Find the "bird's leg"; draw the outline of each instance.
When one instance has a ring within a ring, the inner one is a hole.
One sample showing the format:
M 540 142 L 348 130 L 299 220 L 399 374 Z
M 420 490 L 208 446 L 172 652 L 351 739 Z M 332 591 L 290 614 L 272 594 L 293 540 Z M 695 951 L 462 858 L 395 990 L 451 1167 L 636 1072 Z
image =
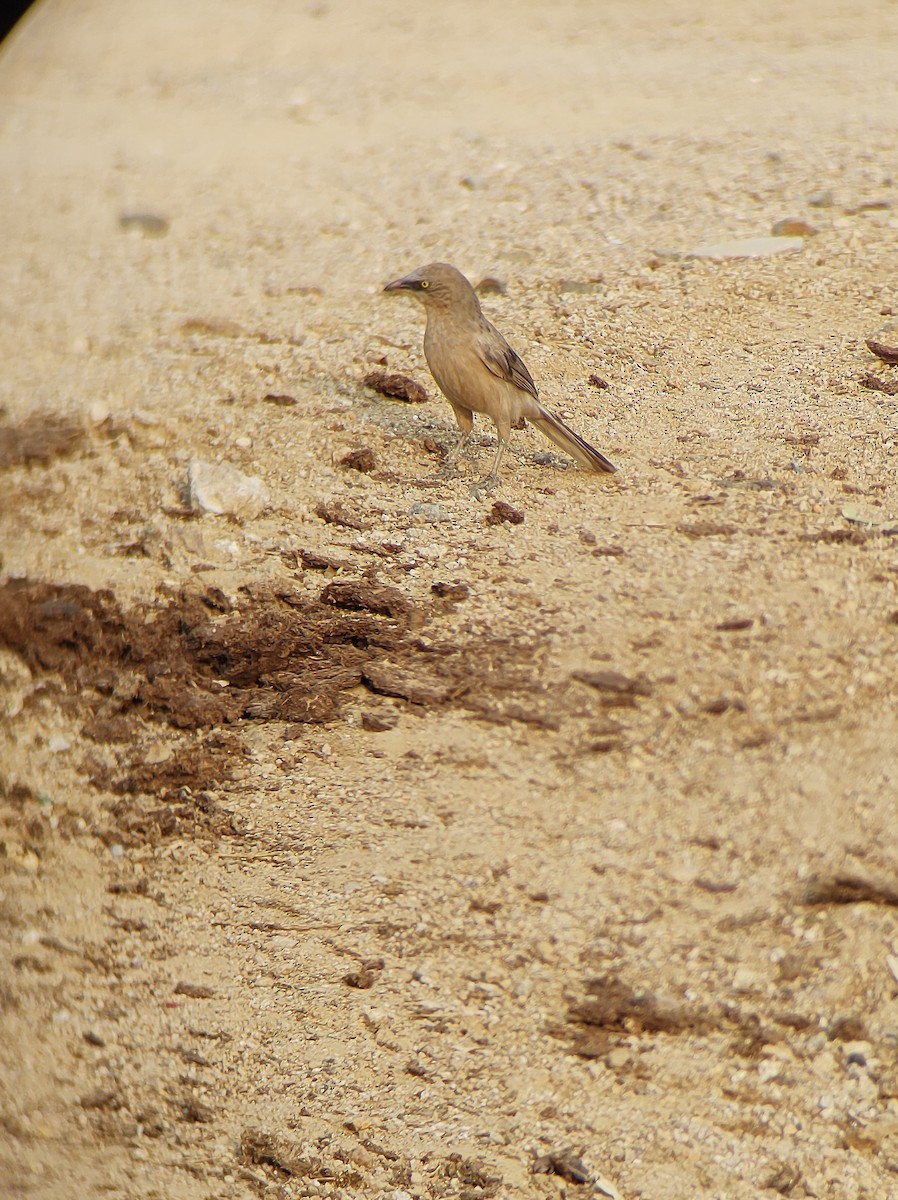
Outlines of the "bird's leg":
M 506 440 L 500 436 L 495 458 L 490 473 L 472 487 L 472 491 L 476 497 L 490 492 L 497 486 L 499 479 L 499 470 L 506 445 Z
M 461 473 L 456 466 L 461 453 L 466 453 L 474 431 L 474 420 L 473 413 L 468 409 L 455 403 L 451 399 L 449 402 L 453 410 L 460 433 L 459 438 L 454 449 L 447 459 L 439 473 L 441 477 L 456 477 Z
M 463 454 L 466 453 L 473 434 L 473 429 L 469 429 L 460 435 L 453 450 L 446 460 L 440 472 L 441 476 L 448 477 L 454 477 L 461 473 L 458 469 L 457 465 L 459 457 Z

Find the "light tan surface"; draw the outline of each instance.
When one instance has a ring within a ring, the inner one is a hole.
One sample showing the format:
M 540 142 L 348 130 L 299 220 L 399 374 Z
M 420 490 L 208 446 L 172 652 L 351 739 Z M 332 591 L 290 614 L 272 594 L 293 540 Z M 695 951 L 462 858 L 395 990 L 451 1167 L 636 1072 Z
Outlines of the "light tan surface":
M 378 734 L 359 724 L 373 697 L 358 687 L 339 721 L 284 739 L 284 722 L 247 725 L 229 783 L 209 788 L 238 831 L 119 837 L 129 813 L 172 804 L 164 795 L 116 798 L 89 780 L 131 756 L 193 755 L 191 737 L 146 721 L 125 747 L 86 740 L 83 712 L 9 650 L 0 651 L 4 721 L 0 905 L 9 966 L 0 982 L 0 1195 L 37 1197 L 552 1196 L 589 1190 L 530 1170 L 532 1158 L 569 1145 L 624 1198 L 740 1200 L 779 1193 L 845 1200 L 898 1196 L 898 1029 L 893 906 L 802 904 L 812 874 L 896 874 L 896 539 L 845 519 L 845 505 L 898 526 L 896 399 L 858 384 L 864 373 L 895 378 L 863 345 L 896 312 L 896 4 L 690 5 L 559 3 L 58 3 L 39 4 L 0 56 L 2 422 L 44 409 L 86 422 L 90 437 L 70 456 L 2 471 L 2 575 L 111 588 L 123 606 L 190 588 L 288 587 L 315 597 L 325 578 L 287 564 L 300 546 L 350 559 L 430 610 L 434 581 L 462 581 L 471 593 L 422 631 L 503 661 L 502 637 L 515 639 L 516 709 L 396 705 L 398 725 Z M 423 440 L 447 440 L 453 423 L 444 401 L 404 407 L 362 387 L 372 366 L 410 374 L 428 387 L 418 310 L 378 294 L 384 281 L 438 257 L 508 284 L 483 306 L 528 364 L 544 399 L 620 467 L 609 482 L 534 458 L 545 446 L 532 432 L 516 433 L 499 495 L 525 514 L 522 525 L 492 524 L 462 483 L 430 486 L 436 463 Z M 678 1033 L 625 1030 L 593 1061 L 574 1055 L 561 1029 L 589 979 L 610 974 L 694 1013 L 696 1027 Z M 228 461 L 268 485 L 273 505 L 251 522 L 178 515 L 190 458 Z M 677 257 L 702 243 L 766 235 L 785 216 L 817 226 L 799 253 L 723 264 Z M 571 673 L 583 669 L 647 678 L 652 694 L 613 709 Z M 296 1144 L 292 1172 L 240 1161 L 238 1141 L 249 1126 Z M 318 519 L 319 501 L 349 503 L 369 526 L 362 534 Z M 167 216 L 165 237 L 128 236 L 118 225 L 128 211 Z M 379 469 L 367 476 L 339 467 L 341 453 L 372 447 Z M 382 958 L 370 990 L 344 986 L 345 973 Z M 213 988 L 209 1000 L 174 993 L 181 979 Z M 833 1023 L 845 1016 L 863 1025 L 840 1039 Z M 394 558 L 350 548 L 398 544 Z M 293 408 L 264 402 L 267 393 L 294 395 Z

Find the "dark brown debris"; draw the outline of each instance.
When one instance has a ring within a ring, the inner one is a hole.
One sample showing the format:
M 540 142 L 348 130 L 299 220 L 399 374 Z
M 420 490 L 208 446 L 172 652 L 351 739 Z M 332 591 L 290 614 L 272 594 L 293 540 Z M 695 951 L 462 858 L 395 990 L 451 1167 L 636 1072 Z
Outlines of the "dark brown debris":
M 359 553 L 388 559 L 395 558 L 402 552 L 403 548 L 401 543 L 385 541 L 380 543 L 374 542 L 364 542 L 360 540 L 351 544 L 351 549 Z
M 587 382 L 594 387 L 601 390 L 607 389 L 609 385 L 605 379 L 594 373 L 593 373 L 588 376 Z
M 372 988 L 376 980 L 376 972 L 364 967 L 357 970 L 349 972 L 342 977 L 342 981 L 345 986 L 355 989 L 366 990 Z
M 826 1035 L 829 1041 L 853 1042 L 869 1040 L 870 1032 L 864 1020 L 860 1016 L 844 1014 L 833 1019 L 826 1028 Z
M 0 426 L 0 469 L 31 463 L 45 463 L 74 452 L 86 438 L 86 430 L 81 422 L 58 414 L 39 412 L 28 416 L 18 423 Z
M 216 586 L 213 586 L 206 589 L 200 596 L 201 602 L 211 611 L 226 614 L 233 611 L 233 606 L 230 599 L 222 589 Z
M 318 501 L 315 511 L 317 516 L 327 523 L 360 531 L 366 531 L 368 525 L 360 514 L 350 508 L 342 500 L 325 501 Z
M 301 548 L 298 555 L 299 561 L 304 569 L 311 570 L 329 570 L 340 571 L 352 569 L 354 563 L 350 560 L 331 556 L 312 549 Z
M 754 618 L 734 618 L 725 620 L 716 624 L 715 629 L 722 632 L 731 632 L 744 631 L 753 627 L 754 623 Z
M 201 1101 L 197 1097 L 189 1096 L 180 1105 L 182 1118 L 186 1121 L 194 1123 L 207 1124 L 214 1121 L 214 1111 L 211 1106 Z
M 293 396 L 289 394 L 267 393 L 264 397 L 265 401 L 278 406 L 284 407 L 295 406 L 298 400 Z
M 674 998 L 657 995 L 649 991 L 637 992 L 615 975 L 608 975 L 588 980 L 585 985 L 586 997 L 570 1008 L 568 1020 L 585 1026 L 621 1032 L 630 1030 L 678 1034 L 686 1032 L 705 1033 L 712 1025 L 707 1015 Z
M 427 616 L 445 613 L 446 599 L 416 605 L 398 589 L 369 577 L 333 580 L 316 597 L 287 586 L 244 584 L 236 589 L 230 613 L 217 589 L 182 590 L 155 601 L 123 608 L 111 591 L 21 579 L 0 583 L 0 646 L 20 656 L 36 677 L 54 673 L 61 682 L 59 704 L 76 715 L 86 740 L 81 768 L 93 787 L 119 798 L 110 809 L 115 825 L 98 833 L 107 843 L 144 844 L 186 834 L 228 837 L 242 834 L 214 795 L 243 776 L 243 727 L 247 721 L 285 722 L 284 738 L 298 738 L 309 725 L 342 719 L 345 707 L 361 698 L 361 687 L 417 705 L 478 704 L 498 713 L 498 720 L 526 720 L 557 727 L 559 717 L 535 671 L 535 645 L 521 638 L 441 642 L 419 637 Z M 391 727 L 397 718 L 393 705 L 371 705 L 362 722 L 371 730 Z M 114 754 L 100 754 L 91 743 L 114 748 Z M 533 691 L 540 692 L 539 712 L 534 710 Z M 339 566 L 329 559 L 314 566 Z
M 424 669 L 409 669 L 387 661 L 367 663 L 363 670 L 364 681 L 372 690 L 381 694 L 406 699 L 412 704 L 427 705 L 438 705 L 458 696 L 465 690 L 464 685 Z
M 359 447 L 348 452 L 341 457 L 340 464 L 344 467 L 364 473 L 369 473 L 376 468 L 376 457 L 374 451 L 368 447 Z
M 637 992 L 614 975 L 587 980 L 585 998 L 571 1005 L 568 1014 L 567 1036 L 571 1051 L 583 1058 L 602 1058 L 617 1039 L 626 1033 L 706 1033 L 713 1026 L 706 1013 L 690 1009 L 676 998 L 656 996 L 649 991 Z
M 350 610 L 369 612 L 386 616 L 407 619 L 411 618 L 414 612 L 414 605 L 400 590 L 394 587 L 367 580 L 335 580 L 325 586 L 320 597 L 323 603 Z
M 837 719 L 843 710 L 840 704 L 796 710 L 790 717 L 785 718 L 785 722 L 808 723 L 823 723 Z
M 145 237 L 162 237 L 168 232 L 170 223 L 168 218 L 156 214 L 144 212 L 120 214 L 118 221 L 120 229 L 125 232 L 138 233 Z
M 98 1110 L 115 1111 L 123 1107 L 123 1102 L 119 1094 L 114 1090 L 100 1088 L 81 1097 L 79 1102 L 81 1107 L 87 1110 Z
M 307 1177 L 315 1173 L 315 1165 L 302 1154 L 299 1145 L 281 1136 L 259 1129 L 247 1129 L 242 1132 L 240 1140 L 240 1159 L 245 1164 L 254 1164 L 272 1167 L 284 1176 Z
M 737 527 L 730 524 L 705 521 L 690 523 L 677 524 L 676 531 L 684 535 L 695 538 L 719 536 L 732 536 L 738 532 Z
M 872 353 L 889 365 L 898 365 L 898 346 L 887 345 L 877 340 L 869 339 L 864 343 Z
M 177 995 L 184 995 L 191 998 L 202 999 L 207 999 L 214 998 L 216 994 L 215 989 L 206 985 L 195 984 L 187 981 L 181 981 L 175 987 L 173 992 Z
M 467 584 L 459 582 L 454 583 L 438 581 L 431 585 L 431 589 L 432 593 L 442 599 L 452 602 L 459 602 L 470 597 L 470 589 Z
M 862 386 L 870 390 L 876 391 L 884 394 L 890 396 L 898 395 L 898 379 L 887 381 L 870 373 L 865 373 L 859 381 Z
M 608 737 L 594 740 L 588 743 L 584 747 L 584 751 L 588 753 L 604 754 L 619 750 L 623 748 L 623 743 L 619 737 Z
M 744 749 L 759 749 L 772 743 L 774 739 L 773 733 L 769 730 L 761 728 L 741 740 L 738 744 Z
M 264 693 L 256 697 L 246 705 L 243 715 L 248 719 L 267 721 L 283 720 L 304 725 L 325 723 L 338 717 L 340 713 L 339 692 L 360 682 L 361 676 L 360 671 L 349 671 L 338 681 L 333 678 L 327 681 L 322 680 L 322 688 L 300 685 L 281 695 Z
M 618 977 L 611 974 L 585 981 L 584 996 L 570 1005 L 566 1025 L 550 1031 L 567 1042 L 569 1051 L 583 1058 L 601 1058 L 624 1037 L 656 1034 L 706 1036 L 716 1031 L 730 1034 L 730 1045 L 733 1052 L 746 1057 L 755 1057 L 764 1041 L 777 1038 L 775 1032 L 764 1028 L 756 1015 L 723 1006 L 717 1011 L 649 991 L 636 991 Z
M 788 951 L 777 964 L 777 971 L 779 980 L 785 982 L 792 982 L 803 977 L 807 972 L 807 964 L 801 955 Z
M 572 673 L 573 678 L 599 691 L 618 696 L 635 697 L 646 697 L 652 695 L 652 684 L 643 676 L 633 678 L 613 670 L 579 670 Z
M 399 720 L 399 714 L 394 711 L 366 711 L 361 714 L 361 723 L 364 730 L 371 732 L 385 732 L 395 727 Z
M 229 814 L 217 805 L 210 807 L 204 797 L 208 793 L 191 794 L 187 785 L 177 788 L 169 782 L 169 777 L 160 771 L 161 779 L 154 778 L 153 768 L 149 763 L 143 771 L 138 763 L 120 774 L 113 770 L 96 770 L 89 781 L 101 790 L 108 790 L 123 796 L 110 810 L 115 823 L 109 828 L 98 831 L 100 838 L 108 845 L 115 842 L 130 845 L 156 844 L 164 838 L 189 836 L 195 839 L 202 833 L 215 838 L 236 834 Z M 198 753 L 199 767 L 192 763 L 183 773 L 194 782 L 197 772 L 204 774 L 205 757 Z M 217 777 L 223 780 L 230 778 L 226 764 Z M 163 805 L 147 797 L 159 794 L 167 801 Z M 184 796 L 184 803 L 171 802 L 178 796 Z
M 208 1058 L 194 1048 L 185 1046 L 178 1047 L 178 1055 L 186 1062 L 190 1064 L 202 1067 L 208 1067 L 212 1065 Z
M 884 198 L 878 198 L 861 202 L 858 204 L 844 209 L 845 215 L 858 215 L 865 212 L 876 211 L 888 211 L 892 206 L 891 200 Z
M 782 490 L 791 490 L 792 485 L 786 485 L 780 480 L 769 478 L 757 478 L 747 477 L 744 471 L 738 469 L 714 482 L 725 488 L 734 487 L 745 488 L 751 490 L 764 492 Z
M 537 1157 L 534 1161 L 531 1168 L 533 1174 L 555 1175 L 571 1183 L 579 1185 L 587 1184 L 592 1181 L 592 1175 L 571 1146 Z
M 491 1173 L 488 1165 L 479 1159 L 467 1159 L 457 1152 L 451 1154 L 440 1166 L 439 1174 L 444 1178 L 458 1181 L 462 1186 L 459 1196 L 474 1200 L 474 1197 L 490 1198 L 496 1195 L 503 1183 L 502 1177 Z
M 746 712 L 746 706 L 744 702 L 739 699 L 735 699 L 728 696 L 722 695 L 705 702 L 702 706 L 702 710 L 710 715 L 721 715 L 731 710 L 742 712 Z
M 839 872 L 829 876 L 817 875 L 806 884 L 802 898 L 804 903 L 810 905 L 838 905 L 868 903 L 893 907 L 898 907 L 898 878 L 886 879 L 860 874 Z
M 124 624 L 111 591 L 105 590 L 94 592 L 82 585 L 51 585 L 22 580 L 8 580 L 0 589 L 0 644 L 19 654 L 33 672 L 52 671 L 74 666 L 96 654 L 105 659 L 109 641 L 126 640 Z
M 163 602 L 123 610 L 110 591 L 95 592 L 79 585 L 53 585 L 13 579 L 0 587 L 0 644 L 18 654 L 36 674 L 58 672 L 66 682 L 87 736 L 100 743 L 133 744 L 129 762 L 91 772 L 96 786 L 127 794 L 149 791 L 157 795 L 176 795 L 182 788 L 207 788 L 211 782 L 222 781 L 239 759 L 230 740 L 220 732 L 182 754 L 176 736 L 162 761 L 147 761 L 140 738 L 150 720 L 180 731 L 238 724 L 242 718 L 318 722 L 338 717 L 344 693 L 361 683 L 361 663 L 405 645 L 412 606 L 397 590 L 354 581 L 348 591 L 333 590 L 317 601 L 285 590 L 262 590 L 241 600 L 240 610 L 210 619 L 208 594 L 183 591 Z M 414 659 L 418 654 L 410 640 L 402 655 Z M 356 610 L 343 612 L 333 606 L 340 601 Z M 177 817 L 171 812 L 161 823 L 166 826 Z
M 710 894 L 728 894 L 736 892 L 739 887 L 738 882 L 729 880 L 716 880 L 703 877 L 697 877 L 694 882 L 697 888 Z
M 858 546 L 866 544 L 868 540 L 868 535 L 863 529 L 847 529 L 823 530 L 801 535 L 801 541 L 829 544 L 845 544 Z
M 488 525 L 498 525 L 504 523 L 518 525 L 524 522 L 525 518 L 524 513 L 516 509 L 510 504 L 502 500 L 495 500 L 491 509 L 485 520 Z
M 369 371 L 364 378 L 364 384 L 381 394 L 414 403 L 425 402 L 428 398 L 425 388 L 415 381 L 401 374 L 378 371 Z

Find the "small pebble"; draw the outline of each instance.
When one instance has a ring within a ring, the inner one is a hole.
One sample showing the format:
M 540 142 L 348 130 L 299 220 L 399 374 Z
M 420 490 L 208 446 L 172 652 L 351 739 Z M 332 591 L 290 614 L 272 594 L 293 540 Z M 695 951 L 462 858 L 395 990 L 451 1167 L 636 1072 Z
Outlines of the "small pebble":
M 785 218 L 776 222 L 773 226 L 771 232 L 774 237 L 803 237 L 816 235 L 819 231 L 816 227 L 798 218 Z
M 169 229 L 169 219 L 155 214 L 137 212 L 122 214 L 119 218 L 119 225 L 122 231 L 144 237 L 151 237 L 156 238 L 165 236 Z
M 438 504 L 434 503 L 416 502 L 410 506 L 409 511 L 410 516 L 418 516 L 423 518 L 433 524 L 452 520 L 451 514 L 445 508 Z

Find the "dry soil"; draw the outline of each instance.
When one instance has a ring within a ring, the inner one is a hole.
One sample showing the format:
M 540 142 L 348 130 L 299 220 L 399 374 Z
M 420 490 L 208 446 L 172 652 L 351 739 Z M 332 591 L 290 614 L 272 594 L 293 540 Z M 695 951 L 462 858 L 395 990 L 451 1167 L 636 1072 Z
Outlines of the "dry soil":
M 897 345 L 898 10 L 894 1 L 703 4 L 353 0 L 43 0 L 0 51 L 0 497 L 0 937 L 0 1196 L 190 1200 L 613 1196 L 626 1200 L 898 1197 L 898 711 L 893 675 L 898 638 L 898 372 L 864 344 Z M 529 429 L 516 432 L 498 493 L 477 498 L 467 486 L 493 454 L 488 427 L 464 479 L 438 477 L 453 426 L 423 362 L 419 307 L 380 292 L 385 281 L 433 258 L 451 261 L 484 286 L 483 305 L 529 365 L 545 402 L 619 465 L 613 478 L 583 474 Z M 234 467 L 265 487 L 239 516 L 195 511 L 197 462 Z M 385 396 L 363 382 L 373 372 L 402 375 L 428 390 L 425 402 Z M 742 258 L 695 250 L 773 233 L 798 236 Z

